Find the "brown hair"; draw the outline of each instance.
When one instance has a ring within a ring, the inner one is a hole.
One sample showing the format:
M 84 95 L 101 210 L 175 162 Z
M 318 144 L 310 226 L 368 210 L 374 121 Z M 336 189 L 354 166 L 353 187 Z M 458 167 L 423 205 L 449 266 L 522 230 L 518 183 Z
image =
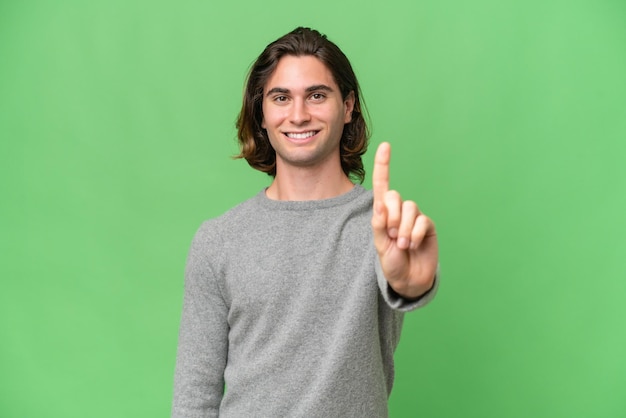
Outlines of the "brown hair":
M 237 120 L 238 139 L 241 152 L 235 158 L 245 158 L 250 166 L 271 176 L 276 176 L 276 154 L 270 143 L 266 131 L 262 127 L 263 115 L 262 110 L 263 90 L 279 61 L 284 55 L 301 56 L 310 55 L 319 59 L 331 72 L 344 100 L 353 91 L 355 101 L 350 123 L 345 124 L 340 144 L 340 156 L 342 169 L 347 176 L 363 181 L 365 173 L 361 157 L 366 152 L 369 136 L 369 132 L 362 112 L 359 84 L 348 59 L 336 45 L 317 31 L 309 28 L 299 27 L 267 46 L 254 63 L 247 78 L 242 107 Z

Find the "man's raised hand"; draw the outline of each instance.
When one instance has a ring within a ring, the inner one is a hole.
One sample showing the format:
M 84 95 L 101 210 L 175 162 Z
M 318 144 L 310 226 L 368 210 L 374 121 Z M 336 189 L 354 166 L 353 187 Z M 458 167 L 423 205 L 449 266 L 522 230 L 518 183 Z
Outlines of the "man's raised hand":
M 391 287 L 401 296 L 410 299 L 419 297 L 432 287 L 438 263 L 438 245 L 434 222 L 420 211 L 416 203 L 408 200 L 403 201 L 399 193 L 394 190 L 389 190 L 389 178 L 390 144 L 382 143 L 378 148 L 375 158 L 373 172 L 373 210 L 372 223 L 374 242 L 383 272 Z

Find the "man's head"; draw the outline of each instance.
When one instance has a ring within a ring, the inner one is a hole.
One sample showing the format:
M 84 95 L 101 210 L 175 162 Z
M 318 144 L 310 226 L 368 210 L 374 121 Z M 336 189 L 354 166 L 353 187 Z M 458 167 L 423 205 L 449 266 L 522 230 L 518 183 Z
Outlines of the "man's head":
M 238 135 L 241 152 L 238 157 L 245 158 L 251 166 L 272 176 L 276 175 L 276 154 L 270 143 L 267 132 L 263 127 L 263 106 L 264 90 L 268 81 L 276 69 L 281 58 L 288 56 L 300 57 L 311 56 L 321 61 L 330 72 L 341 93 L 342 98 L 346 99 L 350 94 L 354 94 L 354 105 L 350 122 L 345 124 L 339 147 L 342 170 L 347 175 L 362 181 L 365 176 L 361 157 L 366 151 L 368 140 L 368 130 L 362 113 L 359 85 L 348 59 L 338 47 L 317 31 L 306 28 L 297 28 L 267 46 L 253 65 L 248 76 L 242 108 L 237 121 Z

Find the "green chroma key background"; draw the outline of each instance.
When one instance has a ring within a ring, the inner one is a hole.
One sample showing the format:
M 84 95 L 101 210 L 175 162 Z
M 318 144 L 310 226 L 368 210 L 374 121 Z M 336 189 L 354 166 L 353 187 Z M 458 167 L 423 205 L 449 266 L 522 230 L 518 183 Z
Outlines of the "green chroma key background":
M 0 2 L 0 172 L 1 176 L 0 407 L 1 417 L 165 417 L 169 416 L 185 258 L 190 241 L 201 220 L 218 215 L 267 186 L 270 178 L 229 157 L 236 152 L 234 124 L 248 67 L 266 44 L 299 25 L 316 27 L 340 45 L 354 64 L 371 117 L 374 137 L 365 160 L 369 188 L 373 150 L 383 140 L 393 143 L 391 182 L 405 197 L 414 199 L 437 223 L 441 248 L 442 281 L 438 298 L 427 308 L 407 316 L 403 339 L 397 353 L 397 379 L 390 403 L 391 417 L 626 417 L 626 2 L 618 0 L 571 1 L 559 0 L 388 1 L 322 0 L 314 2 L 106 1 L 57 1 Z

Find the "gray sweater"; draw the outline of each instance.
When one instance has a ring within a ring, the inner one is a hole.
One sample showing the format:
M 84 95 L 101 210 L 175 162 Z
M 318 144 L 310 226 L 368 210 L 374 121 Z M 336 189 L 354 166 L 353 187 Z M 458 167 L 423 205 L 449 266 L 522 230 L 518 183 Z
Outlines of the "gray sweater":
M 268 199 L 263 191 L 219 217 L 202 224 L 193 241 L 187 262 L 183 308 L 174 385 L 173 417 L 387 417 L 387 400 L 394 379 L 393 354 L 399 340 L 404 312 L 424 305 L 433 298 L 437 286 L 416 302 L 407 302 L 393 292 L 382 275 L 373 243 L 371 228 L 372 193 L 357 185 L 348 193 L 331 199 L 312 201 L 276 201 Z

